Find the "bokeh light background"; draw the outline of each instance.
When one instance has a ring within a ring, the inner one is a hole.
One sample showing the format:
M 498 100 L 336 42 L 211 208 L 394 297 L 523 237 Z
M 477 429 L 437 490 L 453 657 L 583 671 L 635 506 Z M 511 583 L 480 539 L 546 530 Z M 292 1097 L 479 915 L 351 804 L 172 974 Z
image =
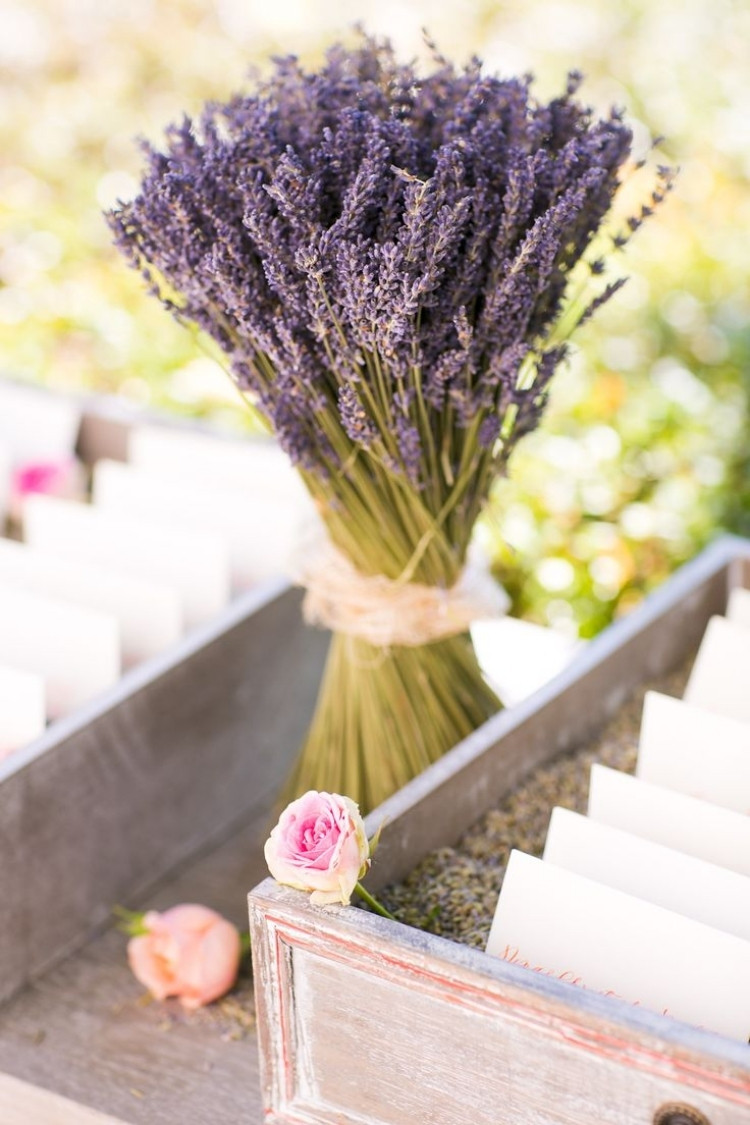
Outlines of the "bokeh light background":
M 158 306 L 115 255 L 100 211 L 134 192 L 140 167 L 135 135 L 157 140 L 167 122 L 246 85 L 248 69 L 275 54 L 295 53 L 314 64 L 330 40 L 346 37 L 355 21 L 390 37 L 404 55 L 425 55 L 421 29 L 426 26 L 444 52 L 459 61 L 477 52 L 492 71 L 535 73 L 540 96 L 557 93 L 571 67 L 588 75 L 581 95 L 603 112 L 613 103 L 624 106 L 642 153 L 654 134 L 666 137 L 659 156 L 681 168 L 676 190 L 656 217 L 640 231 L 621 262 L 630 282 L 601 315 L 578 335 L 575 358 L 559 373 L 545 426 L 521 444 L 507 480 L 499 482 L 482 531 L 520 614 L 587 637 L 628 608 L 721 529 L 750 532 L 749 434 L 750 350 L 750 5 L 744 0 L 439 0 L 78 0 L 0 0 L 0 367 L 16 376 L 65 390 L 117 392 L 147 405 L 216 417 L 230 426 L 249 424 L 223 371 Z

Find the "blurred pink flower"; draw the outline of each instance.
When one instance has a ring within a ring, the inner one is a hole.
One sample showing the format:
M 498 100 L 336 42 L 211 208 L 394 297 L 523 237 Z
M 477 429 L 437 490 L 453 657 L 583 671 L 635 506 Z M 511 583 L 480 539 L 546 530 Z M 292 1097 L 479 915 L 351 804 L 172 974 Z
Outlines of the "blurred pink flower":
M 236 981 L 241 955 L 241 940 L 237 929 L 219 914 L 201 905 L 182 904 L 161 913 L 153 911 L 144 914 L 141 925 L 145 932 L 131 938 L 128 944 L 128 960 L 134 975 L 158 1000 L 176 995 L 186 1009 L 194 1009 L 207 1004 L 225 994 Z
M 23 496 L 32 493 L 46 493 L 54 491 L 66 480 L 70 472 L 71 462 L 67 459 L 60 462 L 30 462 L 22 465 L 16 469 L 13 479 L 13 485 L 18 494 Z
M 24 462 L 16 466 L 11 475 L 10 488 L 10 508 L 12 516 L 16 519 L 22 518 L 23 502 L 28 495 L 41 493 L 66 498 L 82 498 L 84 490 L 83 476 L 80 464 L 72 456 L 55 460 L 36 460 Z

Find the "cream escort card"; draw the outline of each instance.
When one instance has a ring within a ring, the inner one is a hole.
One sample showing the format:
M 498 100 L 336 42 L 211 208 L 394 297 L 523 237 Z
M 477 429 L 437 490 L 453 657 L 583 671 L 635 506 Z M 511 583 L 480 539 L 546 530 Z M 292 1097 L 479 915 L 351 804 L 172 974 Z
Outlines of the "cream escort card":
M 233 441 L 184 429 L 159 426 L 137 426 L 129 434 L 128 459 L 133 465 L 172 476 L 181 480 L 213 487 L 228 488 L 258 495 L 271 496 L 292 502 L 306 513 L 312 506 L 312 501 L 289 459 L 274 441 L 264 439 Z
M 555 808 L 552 813 L 544 851 L 544 861 L 724 931 L 750 941 L 750 878 L 600 822 L 563 808 Z
M 140 578 L 175 588 L 181 597 L 186 626 L 193 626 L 211 618 L 227 604 L 230 594 L 230 576 L 228 552 L 220 538 L 209 532 L 196 532 L 161 526 L 151 521 L 123 517 L 86 505 L 44 496 L 30 496 L 24 507 L 24 535 L 30 545 Z
M 591 769 L 588 814 L 593 819 L 735 871 L 750 877 L 750 817 L 691 796 L 653 784 L 595 763 Z
M 0 538 L 0 582 L 33 592 L 113 614 L 119 623 L 124 665 L 129 666 L 160 652 L 179 639 L 183 631 L 183 619 L 180 595 L 174 587 L 146 581 L 120 572 L 110 567 L 97 566 L 79 559 L 68 558 L 58 553 L 35 549 L 27 545 Z
M 76 443 L 80 426 L 81 410 L 75 399 L 60 395 L 52 395 L 41 388 L 0 380 L 0 443 L 10 449 L 15 463 L 38 460 L 53 461 L 72 456 Z
M 43 676 L 3 665 L 0 669 L 0 759 L 26 745 L 44 732 L 46 723 L 45 686 Z
M 289 567 L 291 549 L 297 537 L 298 511 L 292 502 L 275 495 L 255 495 L 231 488 L 184 482 L 156 470 L 144 469 L 113 461 L 99 461 L 94 470 L 93 495 L 95 506 L 124 515 L 158 520 L 166 526 L 184 527 L 199 531 L 204 529 L 216 534 L 227 544 L 231 562 L 233 584 L 239 588 L 246 588 L 271 576 L 286 573 Z
M 750 627 L 750 590 L 740 587 L 735 587 L 730 592 L 725 616 L 730 621 L 736 624 Z
M 750 815 L 750 724 L 705 710 L 674 698 L 652 691 L 646 693 L 641 728 L 636 774 L 641 779 Z M 748 672 L 748 691 L 750 691 L 750 666 Z
M 542 973 L 711 1030 L 747 1043 L 750 1032 L 750 942 L 516 851 L 511 853 L 486 952 Z M 708 968 L 703 986 L 696 986 L 696 966 Z
M 0 664 L 40 674 L 45 678 L 48 718 L 56 718 L 68 713 L 115 683 L 120 676 L 120 640 L 117 622 L 114 616 L 34 594 L 0 582 Z
M 716 616 L 710 620 L 702 641 L 684 693 L 685 702 L 746 722 L 750 722 L 750 630 L 744 625 Z

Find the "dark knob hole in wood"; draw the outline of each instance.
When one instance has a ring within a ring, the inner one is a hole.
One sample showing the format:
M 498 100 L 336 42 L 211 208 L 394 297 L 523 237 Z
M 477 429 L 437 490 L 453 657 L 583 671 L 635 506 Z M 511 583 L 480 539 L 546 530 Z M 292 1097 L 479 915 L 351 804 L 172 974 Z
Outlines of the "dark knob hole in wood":
M 654 1117 L 653 1125 L 710 1125 L 708 1118 L 701 1112 L 689 1106 L 674 1104 L 668 1104 L 661 1107 L 656 1113 Z

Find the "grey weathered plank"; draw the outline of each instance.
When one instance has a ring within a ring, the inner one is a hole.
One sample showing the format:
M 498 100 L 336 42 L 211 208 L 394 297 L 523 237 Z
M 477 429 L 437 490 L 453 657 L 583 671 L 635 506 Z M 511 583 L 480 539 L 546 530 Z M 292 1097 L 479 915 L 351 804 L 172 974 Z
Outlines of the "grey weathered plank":
M 305 628 L 300 620 L 299 594 L 280 582 L 240 597 L 216 622 L 194 632 L 172 651 L 127 672 L 117 687 L 72 717 L 53 725 L 37 742 L 0 766 L 0 901 L 14 907 L 3 911 L 0 923 L 0 1000 L 84 941 L 106 918 L 113 903 L 145 888 L 204 845 L 220 839 L 238 822 L 266 812 L 295 755 L 314 703 L 326 645 L 325 634 Z
M 235 1042 L 206 1012 L 183 1018 L 177 1002 L 143 1004 L 143 989 L 129 973 L 125 959 L 126 937 L 111 930 L 29 986 L 0 1010 L 0 1123 L 8 1125 L 104 1125 L 112 1120 L 131 1125 L 258 1125 L 262 1118 L 259 1091 L 257 1047 L 254 1032 Z M 245 889 L 263 875 L 262 844 L 269 827 L 258 819 L 201 860 L 194 862 L 137 905 L 161 910 L 180 901 L 198 901 L 218 910 L 246 929 Z M 252 991 L 245 987 L 239 997 L 249 1013 L 252 1005 Z M 104 1122 L 93 1116 L 90 1123 L 87 1113 L 104 1114 Z
M 143 411 L 133 404 L 115 396 L 103 397 L 98 396 L 91 400 L 82 399 L 83 412 L 79 429 L 76 453 L 85 464 L 92 465 L 98 460 L 104 458 L 124 461 L 128 460 L 128 448 L 129 434 L 133 424 L 143 417 Z

